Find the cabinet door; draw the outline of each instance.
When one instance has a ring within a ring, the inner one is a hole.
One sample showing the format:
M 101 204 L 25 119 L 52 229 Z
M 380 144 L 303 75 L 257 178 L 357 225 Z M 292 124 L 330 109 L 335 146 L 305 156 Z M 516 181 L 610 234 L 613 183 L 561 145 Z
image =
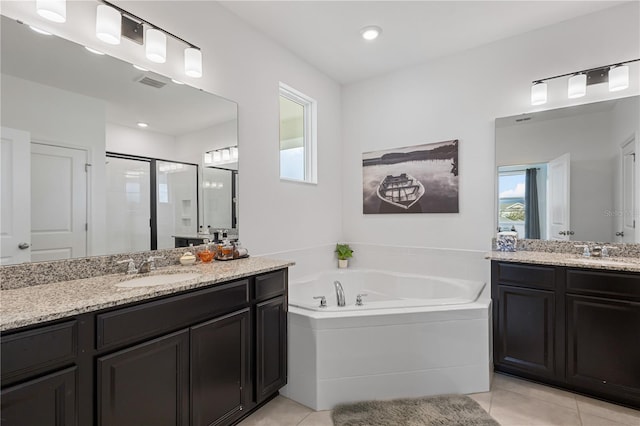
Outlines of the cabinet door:
M 245 384 L 249 367 L 248 351 L 250 342 L 249 321 L 249 308 L 241 311 L 191 327 L 191 364 L 192 426 L 201 426 L 229 424 L 243 414 L 247 389 Z
M 567 345 L 568 352 L 567 381 L 576 385 L 618 396 L 639 404 L 640 400 L 640 303 L 572 295 L 567 295 Z
M 554 292 L 549 291 L 499 285 L 498 289 L 499 293 L 498 306 L 498 323 L 496 340 L 497 358 L 496 363 L 512 367 L 541 376 L 551 377 L 555 374 L 554 349 L 555 300 Z
M 72 426 L 77 424 L 76 385 L 76 366 L 28 382 L 5 389 L 1 394 L 1 400 L 0 423 L 4 426 L 21 426 L 25 425 L 52 426 Z
M 99 424 L 105 426 L 136 426 L 145 425 L 164 426 L 189 425 L 189 335 L 188 330 L 183 330 L 97 359 L 98 418 Z
M 256 386 L 258 403 L 271 395 L 287 383 L 287 308 L 285 296 L 281 296 L 256 305 L 256 333 L 257 375 Z

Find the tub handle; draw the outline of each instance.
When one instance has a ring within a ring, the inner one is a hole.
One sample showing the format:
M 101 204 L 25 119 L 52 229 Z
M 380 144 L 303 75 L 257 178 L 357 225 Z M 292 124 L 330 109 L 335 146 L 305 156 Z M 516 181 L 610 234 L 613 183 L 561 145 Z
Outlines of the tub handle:
M 369 295 L 367 294 L 357 294 L 356 299 L 356 306 L 363 306 L 362 296 L 363 297 L 365 297 Z
M 313 299 L 320 299 L 320 303 L 319 307 L 324 308 L 328 307 L 327 306 L 326 297 L 324 296 L 314 296 Z

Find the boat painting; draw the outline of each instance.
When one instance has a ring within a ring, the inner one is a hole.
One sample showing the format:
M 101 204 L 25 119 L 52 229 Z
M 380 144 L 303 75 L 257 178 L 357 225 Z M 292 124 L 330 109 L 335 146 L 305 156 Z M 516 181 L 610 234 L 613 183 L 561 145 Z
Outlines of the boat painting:
M 458 195 L 459 171 L 458 154 L 459 140 L 450 140 L 440 142 L 393 148 L 362 153 L 362 167 L 363 214 L 399 214 L 434 213 L 459 213 Z
M 403 173 L 398 176 L 387 175 L 378 187 L 377 192 L 378 197 L 383 201 L 406 210 L 418 202 L 425 192 L 424 185 L 418 180 L 412 176 L 405 173 Z

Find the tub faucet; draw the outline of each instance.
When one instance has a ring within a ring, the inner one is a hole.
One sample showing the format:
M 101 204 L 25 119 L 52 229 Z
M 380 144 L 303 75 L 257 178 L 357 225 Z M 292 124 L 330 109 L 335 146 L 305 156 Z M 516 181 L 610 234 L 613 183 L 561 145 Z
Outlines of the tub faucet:
M 338 306 L 342 307 L 346 305 L 345 300 L 345 296 L 343 288 L 340 282 L 336 280 L 337 281 L 334 281 L 335 290 L 336 288 L 337 304 Z

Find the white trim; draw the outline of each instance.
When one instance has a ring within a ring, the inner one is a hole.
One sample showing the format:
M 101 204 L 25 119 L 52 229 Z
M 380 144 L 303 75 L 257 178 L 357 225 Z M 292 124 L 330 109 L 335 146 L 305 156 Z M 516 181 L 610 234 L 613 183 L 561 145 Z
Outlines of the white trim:
M 304 179 L 300 180 L 285 178 L 280 175 L 280 180 L 317 184 L 317 101 L 301 92 L 284 83 L 279 82 L 279 96 L 283 97 L 287 99 L 303 106 L 304 114 L 303 118 L 304 122 L 303 127 L 304 167 Z

